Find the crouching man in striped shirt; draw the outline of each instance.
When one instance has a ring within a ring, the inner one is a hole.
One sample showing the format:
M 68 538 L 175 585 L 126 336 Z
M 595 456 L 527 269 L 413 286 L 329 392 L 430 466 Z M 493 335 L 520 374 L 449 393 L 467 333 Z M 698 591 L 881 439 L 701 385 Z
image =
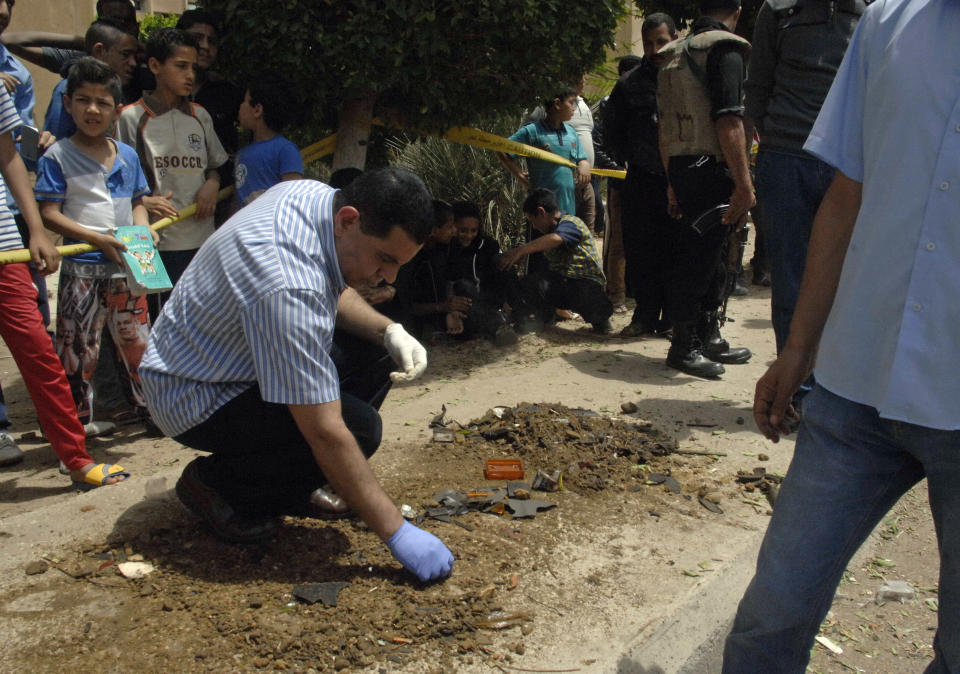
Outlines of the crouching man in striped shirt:
M 341 192 L 313 180 L 279 183 L 233 217 L 206 242 L 176 286 L 155 325 L 139 372 L 153 419 L 165 433 L 185 445 L 209 453 L 188 464 L 176 486 L 177 496 L 221 538 L 236 542 L 258 542 L 273 537 L 282 514 L 316 515 L 318 489 L 329 483 L 385 543 L 403 566 L 424 581 L 445 577 L 452 571 L 453 555 L 438 538 L 404 521 L 366 463 L 381 441 L 381 422 L 377 410 L 392 380 L 417 378 L 426 368 L 426 351 L 402 327 L 375 311 L 350 287 L 394 280 L 399 267 L 413 257 L 432 230 L 432 200 L 420 178 L 404 170 L 386 169 L 366 173 Z

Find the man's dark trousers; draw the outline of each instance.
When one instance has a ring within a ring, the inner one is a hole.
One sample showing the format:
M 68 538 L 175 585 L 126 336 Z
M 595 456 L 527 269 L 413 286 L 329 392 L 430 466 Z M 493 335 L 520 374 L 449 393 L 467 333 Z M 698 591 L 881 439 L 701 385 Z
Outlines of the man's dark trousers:
M 626 267 L 626 281 L 628 292 L 636 301 L 636 308 L 632 319 L 633 323 L 640 322 L 645 328 L 654 329 L 662 312 L 666 314 L 668 290 L 673 264 L 674 239 L 682 225 L 670 217 L 667 211 L 667 183 L 666 176 L 630 168 L 621 191 L 622 213 L 622 234 Z
M 239 512 L 249 515 L 277 515 L 295 512 L 306 504 L 312 491 L 329 482 L 315 461 L 312 450 L 300 432 L 287 406 L 263 401 L 258 384 L 254 385 L 216 411 L 211 417 L 175 438 L 180 444 L 212 454 L 197 460 L 202 481 L 217 491 L 223 499 Z M 370 457 L 380 445 L 382 427 L 378 409 L 390 388 L 389 372 L 396 367 L 383 348 L 337 330 L 330 356 L 338 370 L 341 392 L 340 400 L 342 417 L 365 456 Z
M 699 216 L 712 208 L 728 202 L 735 186 L 725 165 L 719 163 L 715 157 L 678 156 L 669 158 L 670 181 L 683 214 L 674 243 L 674 261 L 670 286 L 669 317 L 674 324 L 696 322 L 703 311 L 716 311 L 723 303 L 726 281 L 726 267 L 723 254 L 730 229 L 728 225 L 718 224 L 703 234 L 696 233 L 690 226 Z

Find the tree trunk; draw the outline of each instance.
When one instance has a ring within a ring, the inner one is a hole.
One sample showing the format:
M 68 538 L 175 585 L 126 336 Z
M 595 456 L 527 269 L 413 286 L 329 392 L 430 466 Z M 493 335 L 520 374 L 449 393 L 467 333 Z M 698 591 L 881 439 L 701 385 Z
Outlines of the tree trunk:
M 349 98 L 344 101 L 341 108 L 336 147 L 334 154 L 332 168 L 335 171 L 342 168 L 357 168 L 363 170 L 365 165 L 368 141 L 372 124 L 372 114 L 376 99 L 375 95 L 370 94 L 360 98 Z

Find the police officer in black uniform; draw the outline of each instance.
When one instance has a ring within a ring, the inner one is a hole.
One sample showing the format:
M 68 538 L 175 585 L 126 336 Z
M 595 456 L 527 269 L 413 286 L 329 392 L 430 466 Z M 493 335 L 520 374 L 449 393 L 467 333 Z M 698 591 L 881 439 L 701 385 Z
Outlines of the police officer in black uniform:
M 743 86 L 750 43 L 733 33 L 741 11 L 741 0 L 700 0 L 700 17 L 693 23 L 690 35 L 663 48 L 657 55 L 661 62 L 658 85 L 660 147 L 668 178 L 667 196 L 670 213 L 679 219 L 669 294 L 669 313 L 673 326 L 673 338 L 666 364 L 691 375 L 712 378 L 724 373 L 723 363 L 744 363 L 752 356 L 748 348 L 732 348 L 720 335 L 720 312 L 731 289 L 726 268 L 726 247 L 730 228 L 742 227 L 748 210 L 755 202 L 747 158 L 743 119 Z

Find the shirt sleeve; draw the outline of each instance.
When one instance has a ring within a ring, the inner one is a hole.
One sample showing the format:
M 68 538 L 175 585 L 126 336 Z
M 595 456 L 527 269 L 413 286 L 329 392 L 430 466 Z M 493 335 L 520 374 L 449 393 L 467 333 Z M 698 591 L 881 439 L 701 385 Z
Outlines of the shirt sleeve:
M 744 114 L 762 131 L 762 122 L 765 117 L 774 83 L 774 75 L 778 58 L 775 46 L 775 37 L 776 25 L 774 13 L 768 2 L 764 2 L 758 14 L 753 35 L 750 61 L 747 78 L 744 84 L 745 96 Z
M 280 175 L 291 173 L 297 173 L 304 174 L 302 157 L 299 151 L 292 142 L 288 141 L 282 144 L 279 155 L 279 171 Z
M 573 147 L 573 151 L 570 159 L 575 163 L 585 160 L 590 160 L 580 140 L 579 136 L 572 126 L 567 123 L 564 123 L 571 128 L 569 130 L 573 132 L 575 143 Z
M 737 46 L 728 44 L 720 44 L 713 48 L 707 58 L 707 76 L 711 105 L 711 118 L 715 120 L 721 116 L 730 115 L 744 116 L 743 99 L 743 87 L 745 76 L 745 62 L 742 54 Z
M 23 123 L 30 126 L 34 126 L 34 117 L 35 97 L 32 77 L 24 67 L 24 73 L 21 77 L 21 83 L 15 88 L 15 106 L 19 113 Z
M 136 155 L 133 157 L 135 168 L 134 189 L 132 197 L 132 200 L 137 200 L 152 193 L 145 175 Z
M 0 86 L 0 133 L 8 133 L 22 125 L 22 121 L 15 107 L 13 100 L 10 96 L 5 87 Z
M 50 156 L 44 155 L 38 159 L 36 170 L 36 181 L 34 187 L 34 193 L 38 202 L 61 202 L 65 200 L 67 185 L 60 164 Z
M 561 220 L 554 232 L 560 236 L 565 246 L 578 246 L 582 238 L 580 230 L 571 222 L 568 220 Z
M 531 125 L 526 125 L 518 129 L 513 135 L 509 136 L 509 140 L 529 145 L 533 145 L 531 135 Z M 515 161 L 518 159 L 518 155 L 512 154 L 507 155 Z
M 337 370 L 330 356 L 336 308 L 327 305 L 320 293 L 315 291 L 282 289 L 268 294 L 242 312 L 241 324 L 249 349 L 264 400 L 280 404 L 321 404 L 339 399 L 340 394 Z
M 220 140 L 216 133 L 211 116 L 202 106 L 196 106 L 196 113 L 199 120 L 204 131 L 207 151 L 207 169 L 217 169 L 228 161 L 229 156 L 224 149 Z
M 43 130 L 48 131 L 58 139 L 71 135 L 68 128 L 68 121 L 72 122 L 63 105 L 63 95 L 65 87 L 58 84 L 54 89 L 47 110 Z
M 816 121 L 804 145 L 804 150 L 824 161 L 857 182 L 862 182 L 864 176 L 863 131 L 862 123 L 865 110 L 865 98 L 867 91 L 867 64 L 871 17 L 878 13 L 867 11 L 859 22 Z

